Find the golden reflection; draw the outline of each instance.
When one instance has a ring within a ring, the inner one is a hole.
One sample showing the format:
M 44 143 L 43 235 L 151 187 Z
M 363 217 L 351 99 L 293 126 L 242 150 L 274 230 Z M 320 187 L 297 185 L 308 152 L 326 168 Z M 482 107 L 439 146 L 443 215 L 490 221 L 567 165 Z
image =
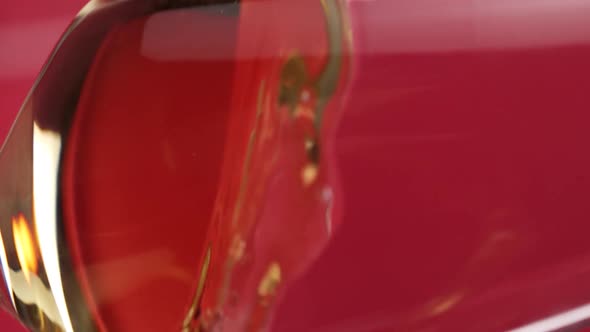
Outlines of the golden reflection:
M 258 287 L 258 295 L 261 297 L 266 297 L 274 295 L 277 288 L 281 281 L 281 268 L 278 262 L 272 262 L 269 266 Z
M 208 274 L 211 257 L 211 247 L 209 247 L 206 252 L 200 274 L 196 293 L 190 308 L 183 322 L 182 332 L 188 332 L 193 330 L 193 322 L 198 319 L 199 309 L 200 304 Z
M 457 305 L 464 297 L 462 293 L 457 292 L 444 297 L 434 301 L 431 305 L 428 314 L 431 316 L 437 316 L 449 311 Z
M 314 183 L 317 178 L 319 172 L 318 170 L 318 166 L 312 163 L 307 163 L 303 168 L 301 172 L 301 177 L 304 187 L 307 187 Z
M 30 282 L 30 274 L 36 274 L 38 270 L 38 263 L 36 246 L 34 241 L 34 237 L 29 226 L 27 221 L 23 215 L 19 214 L 18 216 L 12 218 L 12 222 L 14 241 L 16 249 L 17 257 L 24 274 L 27 281 Z
M 23 214 L 19 214 L 11 219 L 16 256 L 20 265 L 20 271 L 15 271 L 8 269 L 8 277 L 11 281 L 11 285 L 10 292 L 15 294 L 21 303 L 36 308 L 35 316 L 35 320 L 26 319 L 26 323 L 33 324 L 40 331 L 62 331 L 61 325 L 61 321 L 51 290 L 43 283 L 38 274 L 40 262 L 37 242 L 29 223 Z M 17 310 L 22 314 L 26 309 L 19 307 L 13 302 Z

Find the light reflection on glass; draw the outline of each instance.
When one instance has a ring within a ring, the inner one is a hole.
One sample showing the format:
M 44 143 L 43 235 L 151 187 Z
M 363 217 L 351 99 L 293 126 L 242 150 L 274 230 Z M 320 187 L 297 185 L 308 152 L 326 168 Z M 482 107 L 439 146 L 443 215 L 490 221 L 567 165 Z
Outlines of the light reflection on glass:
M 6 253 L 6 249 L 3 240 L 3 236 L 1 232 L 0 233 L 0 260 L 2 265 L 1 268 L 3 275 L 11 301 L 12 305 L 15 306 L 14 294 L 13 293 L 12 288 L 12 284 L 10 276 L 10 269 L 8 263 L 8 259 Z
M 66 303 L 59 264 L 59 255 L 57 243 L 57 203 L 59 160 L 61 149 L 61 137 L 55 132 L 41 129 L 35 122 L 33 136 L 33 188 L 35 225 L 42 258 L 53 295 L 66 332 L 74 332 Z
M 566 328 L 589 319 L 590 319 L 590 303 L 571 310 L 540 320 L 536 321 L 524 326 L 514 329 L 508 332 L 536 332 L 555 331 Z

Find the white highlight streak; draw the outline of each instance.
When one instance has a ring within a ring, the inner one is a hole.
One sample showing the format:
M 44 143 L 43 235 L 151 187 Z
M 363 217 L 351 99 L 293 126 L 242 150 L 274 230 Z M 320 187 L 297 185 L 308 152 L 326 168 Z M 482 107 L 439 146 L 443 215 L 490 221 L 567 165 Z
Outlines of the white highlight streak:
M 47 275 L 65 331 L 74 332 L 65 299 L 59 263 L 59 255 L 57 243 L 57 201 L 59 161 L 61 146 L 61 137 L 52 131 L 42 130 L 35 122 L 33 134 L 33 188 L 35 223 L 42 256 Z
M 9 274 L 10 269 L 8 263 L 8 259 L 7 259 L 5 247 L 3 241 L 2 235 L 0 232 L 0 258 L 2 266 L 2 270 L 8 291 L 14 308 L 16 309 L 16 307 L 11 280 L 10 273 Z
M 588 304 L 553 316 L 552 316 L 512 330 L 508 332 L 540 332 L 553 331 L 579 323 L 590 318 L 590 304 Z

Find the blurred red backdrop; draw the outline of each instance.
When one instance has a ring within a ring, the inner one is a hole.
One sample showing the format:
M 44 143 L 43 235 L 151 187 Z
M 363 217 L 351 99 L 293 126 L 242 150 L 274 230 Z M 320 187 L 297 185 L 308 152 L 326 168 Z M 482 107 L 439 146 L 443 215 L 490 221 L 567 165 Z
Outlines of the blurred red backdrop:
M 57 0 L 49 1 L 27 0 L 3 2 L 0 12 L 0 137 L 3 141 L 20 106 L 44 63 L 56 42 L 71 20 L 86 1 L 80 0 Z

